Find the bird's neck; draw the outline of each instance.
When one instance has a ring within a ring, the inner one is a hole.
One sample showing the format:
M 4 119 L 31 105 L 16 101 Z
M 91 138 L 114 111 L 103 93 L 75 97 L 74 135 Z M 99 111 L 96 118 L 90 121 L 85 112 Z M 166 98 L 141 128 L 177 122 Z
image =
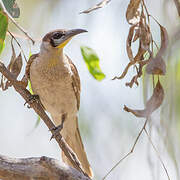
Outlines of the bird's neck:
M 43 58 L 41 58 L 43 62 L 40 63 L 42 63 L 46 66 L 50 68 L 57 66 L 57 65 L 63 67 L 66 63 L 67 65 L 67 59 L 64 54 L 63 51 L 63 49 L 59 49 L 47 50 L 42 48 L 40 52 L 40 56 Z

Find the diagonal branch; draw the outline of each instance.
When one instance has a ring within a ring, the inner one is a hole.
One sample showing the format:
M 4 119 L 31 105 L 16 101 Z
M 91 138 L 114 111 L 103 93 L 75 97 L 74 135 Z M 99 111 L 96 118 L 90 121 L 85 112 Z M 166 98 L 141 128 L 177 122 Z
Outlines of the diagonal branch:
M 21 81 L 17 81 L 14 77 L 11 72 L 8 71 L 4 64 L 0 61 L 0 72 L 10 81 L 12 85 L 19 94 L 23 97 L 26 102 L 29 102 L 30 97 L 32 96 L 28 90 L 26 89 Z M 83 171 L 81 167 L 81 165 L 76 155 L 75 154 L 67 144 L 59 132 L 54 138 L 55 138 L 59 146 L 65 154 L 70 161 L 74 166 L 74 167 L 85 175 L 86 175 Z M 30 107 L 34 109 L 34 110 L 41 118 L 47 126 L 52 133 L 53 135 L 53 129 L 55 129 L 55 126 L 51 120 L 45 112 L 43 108 L 39 102 L 37 101 L 33 101 L 30 105 Z
M 11 179 L 12 180 L 30 180 L 34 179 L 43 180 L 50 180 L 48 179 L 55 180 L 84 180 L 91 180 L 75 169 L 64 164 L 52 158 L 44 157 L 46 156 L 31 158 L 8 158 L 10 157 L 0 155 L 0 179 L 7 180 Z

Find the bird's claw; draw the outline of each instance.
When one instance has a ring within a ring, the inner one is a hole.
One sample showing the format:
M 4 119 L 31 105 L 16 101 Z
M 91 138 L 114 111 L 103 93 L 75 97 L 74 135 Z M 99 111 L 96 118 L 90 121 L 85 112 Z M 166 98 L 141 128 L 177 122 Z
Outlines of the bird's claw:
M 61 124 L 50 129 L 51 133 L 52 131 L 52 137 L 51 135 L 50 141 L 58 135 L 63 128 L 64 123 L 66 115 L 67 114 L 63 114 L 62 116 L 62 120 Z
M 33 94 L 35 95 L 30 95 L 28 99 L 24 104 L 25 107 L 26 103 L 27 105 L 28 103 L 27 108 L 31 108 L 31 104 L 35 102 L 39 103 L 40 101 L 39 95 L 37 95 Z

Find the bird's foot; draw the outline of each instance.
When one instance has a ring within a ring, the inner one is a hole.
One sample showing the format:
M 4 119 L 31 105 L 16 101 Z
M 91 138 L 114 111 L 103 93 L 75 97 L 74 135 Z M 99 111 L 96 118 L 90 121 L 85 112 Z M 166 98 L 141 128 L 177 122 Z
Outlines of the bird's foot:
M 50 129 L 51 133 L 52 131 L 52 137 L 51 135 L 50 141 L 58 135 L 63 128 L 64 122 L 66 118 L 67 113 L 66 115 L 66 113 L 62 115 L 62 120 L 61 124 L 57 126 Z
M 33 94 L 35 95 L 30 95 L 28 99 L 24 104 L 24 107 L 27 103 L 28 104 L 27 107 L 30 108 L 31 108 L 31 104 L 35 102 L 39 103 L 40 101 L 39 95 L 37 95 Z

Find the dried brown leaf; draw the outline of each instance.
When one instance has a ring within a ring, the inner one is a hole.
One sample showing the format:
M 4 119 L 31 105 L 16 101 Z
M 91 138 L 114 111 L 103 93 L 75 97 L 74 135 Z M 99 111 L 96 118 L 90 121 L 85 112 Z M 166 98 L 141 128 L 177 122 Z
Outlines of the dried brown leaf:
M 139 40 L 140 34 L 140 29 L 138 28 L 135 29 L 135 34 L 133 38 L 133 41 L 131 42 L 135 42 L 138 38 Z
M 128 36 L 126 42 L 126 49 L 128 56 L 129 57 L 130 61 L 134 61 L 133 55 L 131 47 L 132 40 L 134 33 L 134 31 L 136 26 L 135 25 L 130 27 Z
M 150 45 L 151 39 L 151 34 L 150 29 L 148 25 L 143 23 L 144 22 L 140 22 L 140 36 L 141 48 L 145 50 L 148 50 Z
M 120 79 L 124 78 L 127 73 L 129 68 L 137 62 L 134 61 L 130 61 L 126 67 L 121 75 L 121 76 L 118 77 L 116 76 L 111 80 Z
M 164 27 L 159 24 L 161 33 L 161 45 L 160 49 L 158 53 L 158 56 L 162 56 L 163 52 L 164 53 L 168 46 L 168 35 L 167 31 Z
M 140 14 L 141 16 L 140 10 L 140 6 L 141 0 L 131 0 L 128 6 L 126 13 L 126 18 L 128 23 L 132 25 L 134 25 L 138 23 L 139 23 L 140 19 Z
M 17 78 L 21 71 L 22 67 L 22 57 L 21 52 L 18 57 L 17 57 L 12 65 L 10 70 L 15 77 L 16 78 Z
M 150 62 L 148 63 L 146 67 L 146 71 L 148 74 L 157 75 L 165 75 L 166 71 L 166 65 L 164 61 L 161 56 L 156 56 L 155 58 L 151 58 Z
M 137 117 L 143 117 L 145 118 L 151 115 L 155 110 L 159 108 L 163 101 L 164 97 L 164 91 L 162 86 L 159 80 L 158 81 L 156 85 L 156 86 L 153 91 L 153 95 L 151 97 L 147 102 L 146 104 L 146 108 L 142 110 L 135 110 L 131 109 L 126 106 L 124 106 L 124 110 L 128 112 L 130 112 L 136 116 Z
M 125 85 L 130 87 L 131 89 L 134 83 L 138 86 L 139 84 L 137 80 L 139 76 L 138 75 L 138 74 L 134 76 L 131 81 L 125 84 Z
M 94 6 L 93 7 L 81 12 L 80 13 L 80 14 L 85 13 L 86 14 L 98 9 L 103 7 L 111 1 L 112 0 L 103 0 L 103 1 Z
M 12 67 L 13 63 L 14 64 L 16 57 L 16 55 L 15 50 L 13 44 L 13 38 L 11 41 L 12 54 L 10 62 L 8 66 L 7 67 L 8 70 L 10 71 Z
M 143 56 L 146 51 L 141 47 L 141 42 L 140 42 L 138 51 L 135 57 L 134 56 L 134 60 L 135 62 L 139 62 L 143 60 L 145 58 Z

